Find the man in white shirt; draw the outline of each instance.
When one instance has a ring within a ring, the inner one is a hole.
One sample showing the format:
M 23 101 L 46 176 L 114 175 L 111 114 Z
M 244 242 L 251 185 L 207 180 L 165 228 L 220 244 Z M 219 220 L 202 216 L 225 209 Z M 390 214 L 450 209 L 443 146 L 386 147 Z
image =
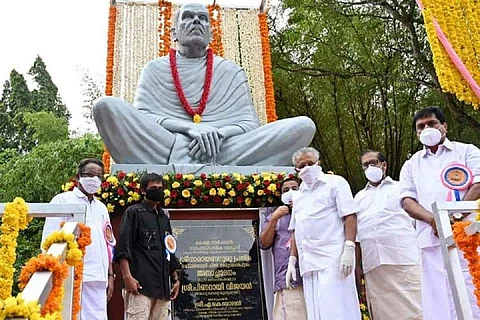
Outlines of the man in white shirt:
M 399 198 L 400 190 L 399 183 L 386 175 L 387 164 L 385 156 L 380 151 L 368 150 L 361 155 L 361 164 L 368 181 L 366 187 L 358 192 L 354 198 L 360 209 L 357 215 L 358 226 L 357 239 L 361 248 L 361 260 L 357 262 L 357 270 L 363 270 L 369 311 L 374 320 L 413 320 L 422 319 L 421 296 L 421 269 L 419 263 L 419 254 L 413 221 L 403 209 Z
M 115 277 L 111 263 L 111 248 L 115 243 L 108 213 L 106 206 L 93 196 L 101 186 L 104 175 L 104 165 L 99 159 L 84 159 L 78 164 L 76 177 L 77 185 L 72 191 L 62 193 L 55 196 L 50 203 L 71 204 L 83 204 L 87 205 L 86 220 L 86 225 L 91 228 L 91 244 L 87 246 L 84 260 L 80 320 L 107 320 L 107 304 L 113 294 Z M 70 218 L 46 218 L 42 236 L 42 242 L 54 231 L 60 229 L 61 222 L 71 220 Z
M 446 138 L 447 126 L 443 112 L 438 107 L 430 107 L 419 111 L 415 115 L 413 121 L 413 128 L 424 148 L 416 153 L 403 165 L 400 176 L 402 206 L 416 222 L 418 244 L 421 250 L 422 264 L 422 302 L 424 319 L 447 320 L 456 320 L 457 318 L 450 288 L 445 268 L 432 209 L 432 204 L 436 201 L 440 202 L 448 200 L 464 201 L 480 199 L 480 150 L 473 145 L 450 141 Z M 463 257 L 463 252 L 459 252 L 460 259 L 473 313 L 475 319 L 480 319 L 480 310 L 473 292 L 474 288 L 468 268 L 468 264 Z M 455 183 L 452 184 L 447 171 L 453 169 L 464 174 L 464 181 L 471 181 L 461 190 L 456 190 Z
M 300 272 L 303 279 L 305 300 L 307 308 L 308 320 L 357 320 L 361 318 L 355 280 L 353 274 L 355 255 L 355 241 L 357 224 L 355 213 L 359 210 L 353 199 L 349 184 L 344 178 L 336 175 L 324 174 L 320 166 L 319 153 L 315 148 L 302 148 L 291 157 L 302 181 L 299 191 L 294 194 L 292 216 L 289 229 L 293 230 L 290 256 L 286 275 L 287 287 L 296 277 L 295 265 L 298 255 Z

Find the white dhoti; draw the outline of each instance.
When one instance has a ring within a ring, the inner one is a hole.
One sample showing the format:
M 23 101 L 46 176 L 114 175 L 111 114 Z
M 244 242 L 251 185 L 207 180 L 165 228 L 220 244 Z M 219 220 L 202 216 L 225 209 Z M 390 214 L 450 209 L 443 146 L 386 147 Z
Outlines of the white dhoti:
M 366 273 L 365 276 L 365 284 L 369 311 L 373 320 L 418 320 L 422 319 L 421 288 L 422 290 L 421 273 L 421 266 L 396 265 L 381 265 Z
M 81 308 L 80 315 L 80 320 L 107 320 L 107 295 L 106 291 L 107 287 L 107 281 L 93 281 L 91 282 L 83 282 L 82 285 Z
M 306 307 L 303 290 L 303 286 L 298 286 L 292 289 L 286 289 L 280 290 L 275 293 L 275 299 L 273 313 L 273 320 L 307 320 L 307 316 Z
M 341 275 L 339 267 L 334 267 L 316 271 L 306 272 L 303 276 L 303 281 L 304 293 L 308 316 L 308 320 L 357 320 L 361 319 L 361 315 L 359 306 L 359 302 L 353 273 L 346 278 Z
M 439 320 L 457 320 L 456 312 L 446 270 L 445 271 L 441 247 L 435 247 L 422 248 L 422 299 L 424 320 L 428 320 L 432 319 Z M 477 300 L 474 294 L 474 287 L 471 276 L 468 269 L 468 263 L 463 257 L 463 252 L 459 252 L 459 256 L 472 311 L 474 319 L 480 319 L 480 310 L 477 304 Z

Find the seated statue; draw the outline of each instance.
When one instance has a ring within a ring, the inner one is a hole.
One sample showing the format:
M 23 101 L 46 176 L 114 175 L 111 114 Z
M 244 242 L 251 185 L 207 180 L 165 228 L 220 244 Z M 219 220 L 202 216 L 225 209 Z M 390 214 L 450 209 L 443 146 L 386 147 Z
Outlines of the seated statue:
M 280 120 L 260 127 L 253 104 L 248 83 L 243 69 L 233 62 L 214 55 L 207 47 L 212 37 L 208 12 L 205 6 L 200 4 L 185 4 L 175 13 L 172 37 L 178 44 L 178 51 L 172 49 L 169 55 L 149 62 L 143 70 L 139 80 L 133 107 L 121 100 L 113 97 L 103 97 L 96 102 L 93 112 L 94 118 L 100 135 L 115 162 L 125 164 L 188 164 L 290 166 L 292 154 L 301 147 L 309 145 L 315 133 L 315 125 L 311 119 L 304 116 Z

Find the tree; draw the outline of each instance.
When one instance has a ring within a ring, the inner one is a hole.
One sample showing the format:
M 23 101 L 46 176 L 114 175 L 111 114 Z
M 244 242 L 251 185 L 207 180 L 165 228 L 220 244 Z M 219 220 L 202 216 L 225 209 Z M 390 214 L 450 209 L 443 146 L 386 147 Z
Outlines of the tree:
M 68 125 L 67 121 L 63 118 L 57 117 L 51 112 L 40 111 L 41 112 L 29 112 L 24 114 L 24 120 L 28 127 L 32 128 L 34 131 L 32 137 L 36 145 L 68 139 L 69 134 L 68 129 Z
M 89 123 L 93 123 L 93 107 L 96 100 L 103 96 L 105 91 L 104 87 L 105 87 L 103 79 L 98 75 L 93 75 L 86 69 L 79 70 L 82 74 L 82 78 L 81 82 L 83 98 L 84 98 L 82 106 L 83 116 Z

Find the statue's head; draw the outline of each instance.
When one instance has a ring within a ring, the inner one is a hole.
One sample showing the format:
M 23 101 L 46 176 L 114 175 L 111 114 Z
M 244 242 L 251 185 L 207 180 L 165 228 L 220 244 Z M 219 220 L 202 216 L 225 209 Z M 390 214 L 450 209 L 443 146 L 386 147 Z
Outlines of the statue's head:
M 174 21 L 174 25 L 172 29 L 172 38 L 181 46 L 188 46 L 193 45 L 206 47 L 211 40 L 212 36 L 209 13 L 205 5 L 194 3 L 190 3 L 182 6 L 175 14 Z

